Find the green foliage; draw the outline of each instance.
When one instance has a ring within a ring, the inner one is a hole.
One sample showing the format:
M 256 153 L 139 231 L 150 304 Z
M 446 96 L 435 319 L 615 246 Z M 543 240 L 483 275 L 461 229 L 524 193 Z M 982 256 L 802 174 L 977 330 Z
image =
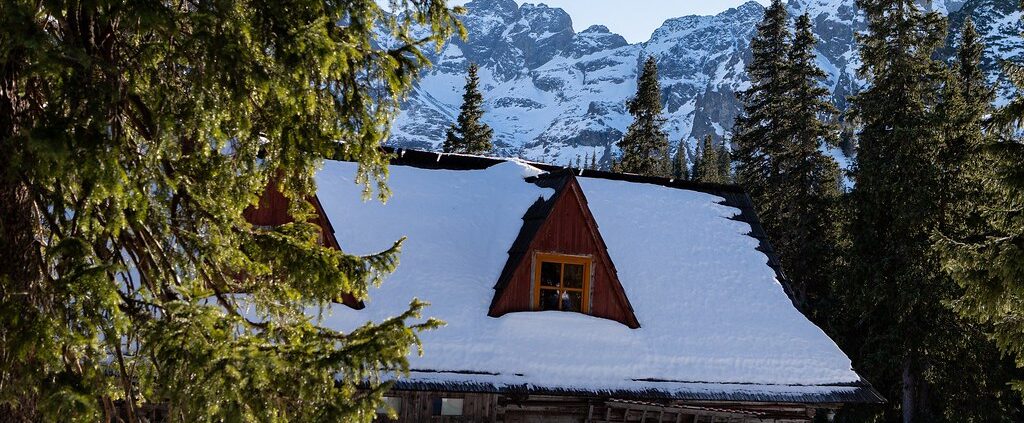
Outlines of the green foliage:
M 956 286 L 940 272 L 930 237 L 937 228 L 961 233 L 979 225 L 973 210 L 983 209 L 977 185 L 969 176 L 988 166 L 969 160 L 981 137 L 980 120 L 992 98 L 977 63 L 983 50 L 969 23 L 955 73 L 948 72 L 930 57 L 943 38 L 944 21 L 936 14 L 924 14 L 913 1 L 868 1 L 858 2 L 869 18 L 869 33 L 861 37 L 862 75 L 871 85 L 853 100 L 853 109 L 846 128 L 850 139 L 856 128 L 859 144 L 855 191 L 844 201 L 838 165 L 821 151 L 838 146 L 839 128 L 833 123 L 836 112 L 820 82 L 825 75 L 815 64 L 814 39 L 809 16 L 800 16 L 791 35 L 784 7 L 778 0 L 770 5 L 752 43 L 753 59 L 748 66 L 752 87 L 738 96 L 745 107 L 733 131 L 737 177 L 752 196 L 766 230 L 783 263 L 795 303 L 813 320 L 827 329 L 853 358 L 854 364 L 890 400 L 888 408 L 849 408 L 838 415 L 840 421 L 900 420 L 921 421 L 1013 421 L 1020 418 L 1020 399 L 1005 389 L 1013 371 L 985 338 L 987 327 L 959 319 L 946 305 L 958 298 Z
M 443 149 L 444 153 L 485 154 L 493 150 L 492 142 L 493 130 L 482 121 L 483 115 L 483 97 L 478 88 L 479 80 L 477 73 L 479 67 L 474 63 L 469 64 L 467 80 L 460 113 L 457 119 L 457 124 L 453 124 L 447 131 Z
M 669 176 L 671 169 L 669 157 L 667 133 L 663 130 L 665 119 L 662 114 L 660 87 L 656 62 L 653 56 L 649 56 L 645 62 L 638 82 L 637 95 L 627 103 L 628 110 L 634 119 L 623 138 L 617 143 L 622 153 L 621 159 L 617 164 L 616 171 L 652 176 Z
M 1021 299 L 1024 294 L 1020 286 L 1024 269 L 1024 219 L 1022 215 L 1024 196 L 1024 166 L 1024 149 L 1018 140 L 1001 139 L 986 146 L 986 155 L 992 166 L 981 179 L 991 201 L 980 210 L 986 225 L 985 229 L 961 238 L 949 237 L 942 240 L 944 267 L 963 288 L 963 295 L 954 303 L 958 311 L 963 315 L 990 326 L 993 338 L 1000 349 L 1016 358 L 1017 367 L 1024 367 L 1024 326 L 1020 323 L 1022 314 Z M 1024 389 L 1019 372 L 1015 383 L 1016 389 Z
M 950 319 L 941 303 L 949 289 L 936 271 L 937 265 L 928 249 L 928 233 L 935 223 L 939 209 L 933 195 L 938 186 L 934 165 L 937 138 L 932 110 L 938 102 L 940 65 L 930 59 L 943 34 L 945 25 L 937 15 L 923 13 L 913 1 L 858 1 L 868 18 L 869 33 L 859 37 L 863 64 L 859 72 L 871 85 L 853 99 L 853 116 L 860 125 L 858 153 L 853 200 L 851 277 L 841 287 L 851 314 L 866 323 L 859 333 L 849 333 L 843 342 L 862 345 L 854 354 L 855 360 L 865 363 L 868 378 L 891 400 L 887 412 L 891 421 L 903 414 L 905 421 L 936 419 L 935 413 L 928 409 L 926 372 L 939 357 L 943 341 L 940 331 L 949 330 Z
M 957 102 L 950 108 L 955 119 L 949 125 L 953 131 L 945 150 L 956 166 L 948 169 L 957 195 L 952 201 L 950 223 L 943 226 L 936 243 L 943 260 L 943 267 L 956 281 L 962 289 L 962 296 L 952 303 L 960 314 L 987 327 L 1000 350 L 1015 358 L 1016 368 L 1024 367 L 1024 311 L 1021 305 L 1024 294 L 1020 281 L 1024 279 L 1024 188 L 1024 145 L 1018 136 L 1024 116 L 1021 96 L 993 114 L 987 136 L 981 136 L 980 126 L 983 118 L 989 111 L 987 100 L 991 98 L 991 90 L 986 87 L 978 65 L 983 49 L 972 24 L 968 22 L 963 30 L 955 69 Z M 1008 64 L 1006 72 L 1017 87 L 1024 87 L 1024 69 L 1018 64 Z M 1024 389 L 1019 369 L 1016 373 L 1015 389 Z
M 961 178 L 965 173 L 961 158 L 980 133 L 980 115 L 988 99 L 982 78 L 961 85 L 932 55 L 944 39 L 945 21 L 938 13 L 925 13 L 914 0 L 859 0 L 858 5 L 867 15 L 869 32 L 858 37 L 863 65 L 859 72 L 870 84 L 852 100 L 851 116 L 859 127 L 854 190 L 851 194 L 851 218 L 848 228 L 851 238 L 850 264 L 845 278 L 836 284 L 839 305 L 833 324 L 840 329 L 838 340 L 851 354 L 855 364 L 890 401 L 879 418 L 889 421 L 1013 421 L 1020 418 L 1019 400 L 1004 392 L 1009 370 L 983 335 L 986 328 L 961 319 L 947 305 L 960 296 L 956 285 L 940 269 L 939 256 L 933 247 L 932 235 L 940 228 L 967 228 L 967 220 L 960 216 L 954 198 L 968 198 Z M 963 97 L 965 86 L 971 85 L 972 98 Z
M 688 146 L 684 139 L 681 139 L 678 144 L 676 150 L 672 163 L 672 178 L 683 180 L 688 180 L 690 175 L 688 153 Z
M 731 153 L 727 145 L 728 141 L 724 139 L 717 147 L 718 171 L 722 183 L 733 183 L 733 170 L 731 160 Z
M 160 405 L 176 421 L 369 421 L 384 388 L 382 373 L 407 371 L 407 355 L 418 342 L 417 332 L 438 326 L 438 321 L 418 320 L 425 303 L 413 301 L 405 314 L 345 334 L 321 326 L 307 311 L 325 308 L 343 292 L 360 298 L 396 265 L 400 245 L 365 258 L 322 247 L 307 198 L 315 192 L 314 173 L 325 156 L 360 162 L 356 181 L 386 197 L 387 158 L 377 149 L 402 98 L 427 62 L 421 48 L 438 47 L 453 34 L 466 33 L 442 0 L 391 0 L 393 15 L 372 2 L 154 1 L 112 2 L 10 1 L 0 4 L 0 254 L 0 411 L 25 420 L 98 421 L 104 417 L 140 421 L 143 406 Z M 295 223 L 276 228 L 253 227 L 242 216 L 269 184 L 289 198 Z M 382 48 L 376 33 L 385 33 L 391 48 Z M 412 25 L 428 28 L 415 38 Z
M 803 14 L 795 23 L 794 40 L 788 54 L 785 71 L 784 126 L 782 147 L 770 166 L 780 173 L 767 179 L 776 183 L 764 189 L 777 211 L 766 227 L 783 259 L 783 265 L 791 282 L 791 289 L 802 309 L 818 321 L 823 321 L 821 314 L 826 313 L 823 303 L 830 292 L 829 281 L 835 277 L 833 273 L 840 260 L 840 222 L 836 218 L 842 183 L 839 167 L 833 158 L 822 152 L 827 149 L 836 147 L 838 140 L 838 126 L 832 122 L 838 110 L 829 102 L 829 91 L 820 84 L 826 75 L 816 64 L 814 49 L 816 40 L 809 15 Z
M 959 49 L 949 72 L 945 73 L 942 97 L 937 112 L 942 118 L 939 123 L 942 137 L 938 150 L 938 163 L 940 167 L 940 183 L 944 189 L 938 193 L 946 214 L 939 223 L 939 232 L 959 239 L 986 231 L 984 220 L 980 213 L 988 199 L 984 188 L 984 174 L 992 164 L 983 153 L 986 137 L 981 122 L 993 111 L 991 104 L 995 93 L 988 85 L 980 65 L 984 48 L 972 20 L 966 20 L 959 38 Z
M 713 183 L 729 183 L 729 176 L 727 172 L 729 162 L 728 155 L 723 154 L 724 147 L 724 143 L 716 146 L 712 136 L 708 133 L 703 140 L 697 152 L 693 167 L 692 178 L 694 181 Z
M 828 100 L 828 91 L 820 85 L 825 73 L 816 66 L 814 50 L 816 43 L 810 18 L 805 14 L 797 19 L 793 34 L 789 32 L 788 19 L 782 2 L 775 1 L 767 10 L 752 44 L 754 60 L 747 66 L 753 85 L 739 96 L 745 108 L 735 130 L 737 178 L 755 201 L 765 229 L 781 259 L 789 281 L 789 290 L 799 308 L 817 322 L 828 312 L 824 304 L 830 292 L 829 282 L 840 259 L 838 207 L 841 181 L 837 163 L 821 151 L 836 144 L 838 129 L 830 121 L 837 112 Z
M 760 208 L 775 209 L 766 202 L 771 199 L 763 189 L 775 183 L 768 178 L 779 178 L 779 172 L 771 163 L 771 158 L 779 155 L 785 141 L 784 126 L 786 86 L 784 76 L 786 65 L 784 59 L 789 53 L 792 35 L 789 30 L 787 14 L 781 0 L 774 0 L 765 11 L 764 19 L 758 24 L 757 31 L 751 42 L 752 59 L 748 64 L 746 70 L 751 82 L 750 88 L 737 94 L 744 108 L 737 118 L 733 129 L 737 180 L 758 202 Z

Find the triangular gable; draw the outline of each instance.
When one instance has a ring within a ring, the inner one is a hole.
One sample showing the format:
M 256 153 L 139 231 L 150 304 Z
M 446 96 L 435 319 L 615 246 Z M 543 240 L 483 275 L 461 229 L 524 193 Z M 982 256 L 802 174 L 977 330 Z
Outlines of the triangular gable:
M 257 206 L 247 208 L 243 213 L 244 218 L 251 224 L 259 226 L 272 227 L 294 222 L 293 217 L 288 213 L 289 201 L 272 183 L 268 185 L 261 197 Z M 318 197 L 314 194 L 306 199 L 314 206 L 316 217 L 311 221 L 321 227 L 321 244 L 336 250 L 341 250 L 332 225 Z M 364 308 L 366 304 L 347 293 L 341 295 L 340 302 L 354 309 L 360 310 Z
M 495 293 L 488 314 L 494 318 L 511 312 L 532 311 L 537 309 L 537 297 L 539 290 L 536 285 L 538 258 L 553 254 L 585 258 L 590 265 L 588 291 L 584 297 L 588 303 L 587 314 L 617 321 L 631 328 L 636 328 L 640 326 L 618 277 L 617 273 L 579 183 L 570 171 L 533 177 L 531 181 L 540 186 L 556 189 L 556 193 L 548 200 L 538 199 L 523 216 L 524 223 L 517 238 L 509 251 L 509 258 L 495 287 Z

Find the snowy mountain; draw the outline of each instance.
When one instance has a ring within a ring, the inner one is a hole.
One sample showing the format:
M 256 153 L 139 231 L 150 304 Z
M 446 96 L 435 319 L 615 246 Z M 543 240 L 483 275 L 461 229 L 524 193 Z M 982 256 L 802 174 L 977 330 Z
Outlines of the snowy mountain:
M 430 58 L 434 64 L 410 95 L 395 123 L 389 144 L 424 149 L 440 149 L 446 128 L 455 120 L 461 100 L 466 69 L 470 61 L 480 65 L 481 89 L 485 97 L 485 122 L 494 127 L 496 144 L 500 154 L 553 163 L 574 163 L 576 158 L 596 154 L 604 162 L 631 121 L 624 104 L 635 92 L 637 74 L 643 59 L 652 54 L 658 62 L 668 130 L 671 140 L 687 139 L 692 149 L 705 134 L 726 138 L 739 109 L 734 93 L 749 86 L 744 69 L 750 56 L 749 41 L 763 14 L 763 6 L 752 1 L 714 16 L 686 16 L 667 20 L 646 42 L 631 44 L 602 25 L 575 32 L 570 16 L 562 9 L 532 4 L 517 5 L 513 0 L 476 0 L 467 4 L 469 12 L 463 19 L 469 33 L 468 41 L 455 40 Z M 866 26 L 853 0 L 789 0 L 787 7 L 791 15 L 810 13 L 821 42 L 818 47 L 819 63 L 828 74 L 827 83 L 839 108 L 846 107 L 846 98 L 864 84 L 855 75 L 859 64 L 853 34 Z M 934 0 L 927 7 L 950 15 L 951 31 L 957 31 L 967 15 L 972 17 L 990 45 L 985 65 L 994 83 L 999 77 L 999 59 L 1024 59 L 1023 26 L 1014 0 Z M 1006 98 L 1011 89 L 1003 80 L 1000 93 Z
M 983 66 L 987 71 L 990 82 L 996 85 L 998 98 L 995 103 L 1004 105 L 1014 93 L 1014 89 L 1001 70 L 1000 62 L 1007 61 L 1020 63 L 1024 61 L 1024 41 L 1021 37 L 1021 33 L 1024 29 L 1021 24 L 1022 13 L 1016 0 L 973 0 L 965 3 L 958 11 L 950 13 L 950 34 L 958 34 L 966 18 L 970 17 L 977 27 L 978 32 L 983 36 L 986 44 L 986 54 L 983 59 Z M 951 57 L 955 52 L 956 40 L 951 36 L 948 43 L 949 47 L 945 53 Z

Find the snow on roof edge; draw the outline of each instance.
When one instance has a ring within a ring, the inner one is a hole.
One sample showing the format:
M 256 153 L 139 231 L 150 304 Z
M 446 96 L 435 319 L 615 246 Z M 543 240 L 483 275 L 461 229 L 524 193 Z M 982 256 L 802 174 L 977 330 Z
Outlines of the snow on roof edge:
M 882 403 L 885 399 L 871 385 L 863 381 L 843 384 L 820 384 L 816 385 L 698 382 L 638 380 L 616 386 L 607 386 L 597 389 L 591 389 L 570 385 L 535 384 L 522 375 L 506 375 L 467 371 L 437 371 L 412 368 L 408 377 L 397 377 L 391 376 L 384 378 L 395 383 L 394 389 L 405 390 L 444 390 L 460 392 L 517 393 L 548 394 L 552 393 L 589 396 L 606 396 L 635 399 L 647 399 L 656 398 L 682 400 L 727 401 L 757 401 L 819 403 Z

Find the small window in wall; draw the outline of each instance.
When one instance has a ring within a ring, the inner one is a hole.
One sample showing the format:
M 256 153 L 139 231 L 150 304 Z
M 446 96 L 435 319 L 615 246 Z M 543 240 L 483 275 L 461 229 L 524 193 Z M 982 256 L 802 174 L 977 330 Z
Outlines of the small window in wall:
M 534 278 L 533 306 L 536 311 L 553 310 L 589 313 L 589 301 L 592 258 L 585 256 L 578 256 L 547 253 L 537 253 L 534 259 Z
M 438 398 L 433 401 L 433 415 L 438 416 L 461 416 L 463 413 L 463 398 Z
M 383 403 L 377 408 L 376 413 L 378 414 L 385 415 L 389 413 L 389 410 L 393 410 L 396 415 L 401 415 L 402 397 L 398 397 L 384 396 L 383 399 Z

